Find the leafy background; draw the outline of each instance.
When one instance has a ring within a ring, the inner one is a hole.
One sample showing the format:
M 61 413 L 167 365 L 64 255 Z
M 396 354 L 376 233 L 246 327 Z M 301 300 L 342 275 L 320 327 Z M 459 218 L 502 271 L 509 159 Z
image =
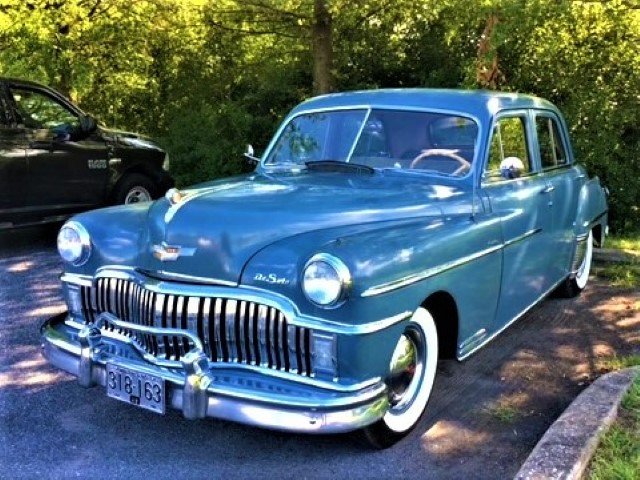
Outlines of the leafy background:
M 296 103 L 316 93 L 378 87 L 428 87 L 483 88 L 530 93 L 550 99 L 564 111 L 572 131 L 573 146 L 578 159 L 610 188 L 610 224 L 617 233 L 631 233 L 640 230 L 640 1 L 631 0 L 235 0 L 0 0 L 0 71 L 2 75 L 33 79 L 54 86 L 110 126 L 144 132 L 159 138 L 170 153 L 173 174 L 180 185 L 237 173 L 248 167 L 240 159 L 246 144 L 251 142 L 260 153 L 283 115 Z

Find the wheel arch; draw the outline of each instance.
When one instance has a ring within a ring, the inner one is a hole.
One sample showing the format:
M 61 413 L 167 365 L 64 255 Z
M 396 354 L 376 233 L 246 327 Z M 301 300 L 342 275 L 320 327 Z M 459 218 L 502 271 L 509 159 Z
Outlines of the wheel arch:
M 422 306 L 427 309 L 432 316 L 434 320 L 438 334 L 438 342 L 439 358 L 449 359 L 456 358 L 459 328 L 459 315 L 457 305 L 454 298 L 447 292 L 441 290 L 430 295 L 423 301 Z
M 109 197 L 111 198 L 114 193 L 126 177 L 133 174 L 137 174 L 142 175 L 148 178 L 155 183 L 157 178 L 157 176 L 152 169 L 148 167 L 143 163 L 139 163 L 132 166 L 122 171 L 116 171 L 112 174 L 109 187 Z

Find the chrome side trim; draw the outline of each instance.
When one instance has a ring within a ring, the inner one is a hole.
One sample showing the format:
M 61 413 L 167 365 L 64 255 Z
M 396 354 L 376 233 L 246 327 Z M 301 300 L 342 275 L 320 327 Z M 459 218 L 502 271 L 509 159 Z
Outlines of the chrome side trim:
M 542 231 L 541 227 L 528 231 L 501 244 L 493 246 L 475 253 L 468 255 L 457 260 L 451 261 L 438 266 L 430 268 L 418 273 L 396 280 L 368 288 L 360 296 L 364 298 L 378 295 L 402 288 L 427 279 L 449 270 L 453 269 L 490 254 L 514 244 L 522 241 Z
M 476 344 L 481 343 L 483 339 L 487 336 L 487 329 L 482 328 L 464 341 L 459 347 L 459 351 L 463 351 L 465 350 L 474 348 Z
M 486 249 L 450 262 L 445 263 L 436 267 L 430 268 L 418 273 L 396 280 L 368 288 L 360 296 L 364 298 L 378 295 L 390 292 L 424 280 L 444 272 L 468 263 L 477 259 L 495 252 L 503 248 L 505 244 L 500 244 Z
M 536 228 L 528 231 L 518 236 L 504 242 L 503 247 L 511 246 L 512 245 L 522 241 L 536 234 L 541 232 L 543 230 L 540 228 Z

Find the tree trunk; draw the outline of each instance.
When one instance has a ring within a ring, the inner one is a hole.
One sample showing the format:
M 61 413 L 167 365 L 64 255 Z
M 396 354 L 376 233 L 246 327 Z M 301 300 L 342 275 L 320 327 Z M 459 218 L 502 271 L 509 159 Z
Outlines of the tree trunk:
M 314 0 L 314 6 L 312 32 L 313 62 L 313 88 L 314 94 L 323 94 L 332 91 L 333 85 L 332 62 L 332 19 L 328 7 L 329 0 Z

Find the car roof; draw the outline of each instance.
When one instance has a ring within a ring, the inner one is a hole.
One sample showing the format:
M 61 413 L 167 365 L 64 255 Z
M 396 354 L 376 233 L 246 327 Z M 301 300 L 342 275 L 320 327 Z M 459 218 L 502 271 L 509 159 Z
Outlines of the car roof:
M 26 86 L 41 88 L 50 88 L 45 85 L 41 83 L 25 79 L 10 77 L 0 77 L 0 81 L 5 82 L 11 84 L 18 84 Z
M 490 116 L 501 110 L 536 108 L 557 111 L 556 107 L 551 103 L 543 99 L 529 95 L 517 93 L 500 92 L 485 90 L 471 90 L 414 88 L 409 89 L 387 89 L 355 91 L 323 95 L 309 99 L 299 105 L 292 111 L 291 116 L 303 111 L 355 107 L 362 107 L 396 109 L 419 109 L 448 111 L 465 113 L 480 118 Z

